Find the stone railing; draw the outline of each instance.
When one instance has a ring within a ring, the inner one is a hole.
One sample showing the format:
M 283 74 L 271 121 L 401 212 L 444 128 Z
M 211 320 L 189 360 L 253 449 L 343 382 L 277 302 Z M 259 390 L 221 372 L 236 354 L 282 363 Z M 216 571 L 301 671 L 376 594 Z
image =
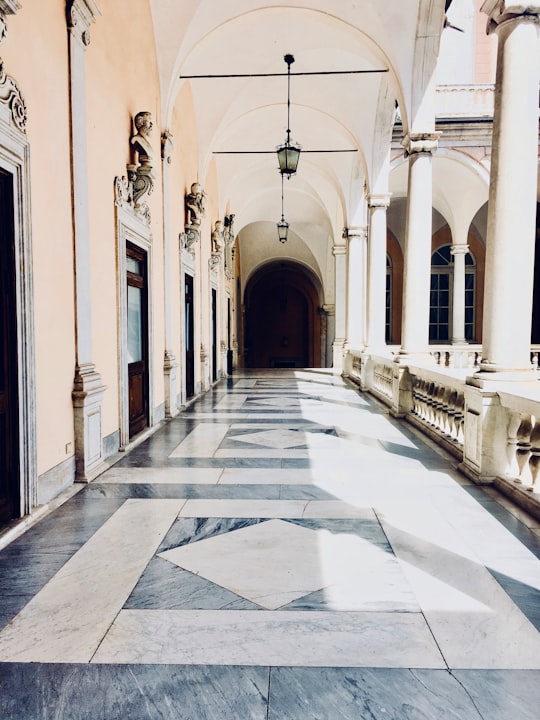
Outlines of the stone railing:
M 502 477 L 529 492 L 540 491 L 538 479 L 540 471 L 540 391 L 532 390 L 527 396 L 517 395 L 512 392 L 499 392 L 499 396 L 502 407 L 507 411 L 508 422 L 507 431 L 506 466 L 501 474 Z
M 459 345 L 443 344 L 445 345 L 434 345 L 430 346 L 430 353 L 435 359 L 438 366 L 450 368 L 467 368 L 473 370 L 480 364 L 482 353 L 482 346 L 477 344 Z
M 391 404 L 393 397 L 393 372 L 392 359 L 374 358 L 375 362 L 373 366 L 373 387 L 379 394 Z
M 494 84 L 475 84 L 473 85 L 441 85 L 436 88 L 435 116 L 444 118 L 459 117 L 463 118 L 472 117 L 484 117 L 489 118 L 493 116 L 494 106 Z
M 461 458 L 463 453 L 464 431 L 464 413 L 465 401 L 464 394 L 465 378 L 462 372 L 458 378 L 452 373 L 421 367 L 410 366 L 408 370 L 411 384 L 411 402 L 412 406 L 407 417 L 411 422 L 427 432 L 430 436 L 435 436 L 453 454 Z

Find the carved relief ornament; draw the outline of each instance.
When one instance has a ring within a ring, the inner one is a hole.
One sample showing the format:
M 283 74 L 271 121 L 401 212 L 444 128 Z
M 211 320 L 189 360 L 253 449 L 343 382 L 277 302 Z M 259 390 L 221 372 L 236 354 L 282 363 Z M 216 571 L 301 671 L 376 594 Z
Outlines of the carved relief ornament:
M 90 43 L 90 36 L 89 29 L 91 24 L 95 22 L 95 18 L 101 14 L 99 9 L 94 0 L 68 0 L 66 6 L 67 25 L 71 32 L 82 44 L 86 48 Z
M 0 58 L 0 102 L 8 106 L 14 124 L 21 132 L 26 133 L 27 111 L 25 102 L 21 92 L 17 84 L 13 78 L 5 73 L 3 60 Z

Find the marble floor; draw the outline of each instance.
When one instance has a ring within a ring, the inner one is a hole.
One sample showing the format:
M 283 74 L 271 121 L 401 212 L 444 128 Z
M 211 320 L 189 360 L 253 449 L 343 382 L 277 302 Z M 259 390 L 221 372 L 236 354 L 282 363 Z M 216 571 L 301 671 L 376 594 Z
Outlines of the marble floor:
M 408 427 L 390 418 L 384 408 L 328 371 L 248 371 L 223 381 L 139 446 L 0 551 L 0 719 L 5 720 L 342 720 L 540 720 L 540 526 L 491 489 L 473 486 L 455 470 L 454 462 Z

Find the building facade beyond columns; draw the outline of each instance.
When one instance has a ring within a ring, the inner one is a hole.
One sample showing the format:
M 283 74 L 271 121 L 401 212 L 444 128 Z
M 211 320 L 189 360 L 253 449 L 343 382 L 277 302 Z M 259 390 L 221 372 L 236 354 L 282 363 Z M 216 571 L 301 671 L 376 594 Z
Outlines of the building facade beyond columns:
M 386 324 L 386 268 L 387 246 L 387 225 L 386 214 L 390 201 L 390 194 L 370 194 L 368 198 L 369 218 L 368 265 L 367 290 L 367 321 L 366 344 L 368 350 L 382 349 L 386 342 L 385 332 Z
M 487 0 L 481 9 L 489 15 L 487 32 L 496 32 L 498 40 L 493 139 L 487 226 L 483 331 L 483 358 L 477 378 L 509 379 L 508 373 L 515 374 L 516 379 L 531 370 L 530 355 L 531 326 L 534 273 L 537 192 L 538 108 L 538 89 L 540 77 L 540 51 L 539 30 L 540 2 L 513 2 L 509 0 Z
M 86 91 L 85 52 L 90 42 L 89 28 L 100 12 L 94 0 L 70 0 L 67 4 L 71 129 L 72 195 L 73 226 L 74 230 L 76 357 L 73 393 L 75 444 L 76 480 L 89 481 L 100 472 L 103 464 L 102 419 L 102 404 L 105 388 L 93 362 L 91 305 L 89 213 L 88 208 L 88 179 Z
M 440 133 L 411 133 L 406 136 L 403 142 L 409 163 L 406 228 L 405 241 L 402 331 L 402 346 L 397 357 L 398 361 L 409 362 L 415 355 L 428 361 L 429 345 L 429 322 L 432 222 L 432 155 L 436 150 Z

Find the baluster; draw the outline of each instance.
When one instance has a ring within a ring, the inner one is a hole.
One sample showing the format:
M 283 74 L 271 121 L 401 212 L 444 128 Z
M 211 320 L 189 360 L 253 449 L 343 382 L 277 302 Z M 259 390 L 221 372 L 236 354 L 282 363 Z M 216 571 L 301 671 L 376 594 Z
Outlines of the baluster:
M 442 399 L 442 424 L 441 431 L 446 435 L 451 435 L 450 430 L 449 405 L 450 397 L 452 392 L 451 388 L 447 387 L 444 391 Z
M 456 426 L 456 436 L 455 441 L 460 444 L 463 444 L 464 407 L 465 403 L 464 394 L 458 393 L 456 405 L 456 412 L 455 416 Z
M 443 399 L 445 389 L 443 385 L 439 385 L 436 387 L 435 400 L 435 422 L 437 429 L 438 429 L 444 432 Z
M 538 361 L 539 353 L 537 352 L 533 352 L 531 353 L 531 357 L 532 369 L 534 370 L 538 370 Z
M 436 386 L 434 382 L 430 382 L 428 386 L 428 422 L 433 425 L 435 421 L 435 406 L 434 408 L 435 400 L 435 392 Z
M 456 410 L 457 402 L 457 390 L 452 390 L 449 397 L 448 404 L 448 416 L 449 434 L 452 440 L 455 440 L 457 437 L 457 427 L 455 421 Z
M 520 484 L 525 484 L 525 476 L 528 469 L 528 461 L 530 454 L 531 446 L 530 439 L 532 428 L 532 420 L 531 415 L 521 414 L 521 422 L 517 432 L 516 460 L 518 465 L 518 475 L 513 482 Z
M 521 422 L 521 414 L 518 412 L 511 412 L 508 424 L 507 437 L 507 466 L 506 475 L 510 478 L 517 478 L 519 475 L 519 467 L 517 463 L 516 454 L 518 439 L 517 435 Z
M 540 471 L 540 418 L 535 419 L 535 424 L 530 436 L 531 450 L 529 461 L 529 467 L 531 475 L 531 485 L 527 486 L 527 491 L 534 492 L 537 478 Z

